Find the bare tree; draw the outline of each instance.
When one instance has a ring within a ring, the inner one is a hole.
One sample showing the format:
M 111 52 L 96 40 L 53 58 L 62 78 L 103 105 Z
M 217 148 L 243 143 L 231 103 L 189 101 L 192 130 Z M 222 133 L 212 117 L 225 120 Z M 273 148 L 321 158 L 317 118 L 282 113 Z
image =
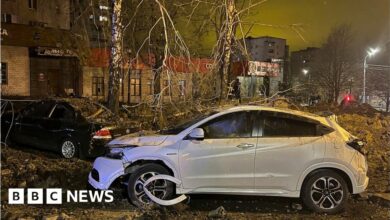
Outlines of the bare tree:
M 385 111 L 389 113 L 390 103 L 390 68 L 387 66 L 383 67 L 382 65 L 370 65 L 367 74 L 367 91 L 370 96 L 377 96 L 384 103 Z
M 341 91 L 347 84 L 348 78 L 356 67 L 354 48 L 352 42 L 352 31 L 350 25 L 343 24 L 334 28 L 329 35 L 326 42 L 319 51 L 319 57 L 313 65 L 311 72 L 312 81 L 316 80 L 316 83 L 325 93 L 329 102 L 337 102 Z

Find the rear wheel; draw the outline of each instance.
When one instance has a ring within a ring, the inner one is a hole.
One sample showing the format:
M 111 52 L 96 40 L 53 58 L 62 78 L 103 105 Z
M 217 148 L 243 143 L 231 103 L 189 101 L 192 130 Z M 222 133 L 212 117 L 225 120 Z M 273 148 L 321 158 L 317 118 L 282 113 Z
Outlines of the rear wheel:
M 158 164 L 146 164 L 136 169 L 130 176 L 128 182 L 127 191 L 130 202 L 136 206 L 141 208 L 154 205 L 150 199 L 145 193 L 143 184 L 151 177 L 157 175 L 161 174 L 170 175 L 169 171 L 164 167 Z M 166 200 L 171 198 L 174 192 L 174 186 L 172 182 L 165 180 L 156 180 L 147 186 L 149 191 L 155 196 L 160 199 Z
M 68 138 L 64 140 L 63 140 L 60 145 L 60 152 L 62 156 L 63 157 L 68 159 L 77 157 L 79 153 L 79 149 L 76 141 L 73 140 L 69 138 Z
M 343 210 L 347 201 L 349 194 L 348 188 L 346 183 L 344 179 L 336 172 L 331 170 L 322 170 L 309 177 L 303 186 L 302 191 L 302 199 L 306 207 L 316 212 L 324 213 L 333 214 L 337 213 Z

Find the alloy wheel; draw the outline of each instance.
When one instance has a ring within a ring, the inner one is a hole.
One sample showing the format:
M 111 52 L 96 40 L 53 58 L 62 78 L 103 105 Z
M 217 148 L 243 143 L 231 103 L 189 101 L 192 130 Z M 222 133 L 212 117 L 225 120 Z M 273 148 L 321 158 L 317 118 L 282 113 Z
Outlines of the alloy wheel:
M 340 182 L 336 179 L 332 177 L 322 177 L 318 179 L 312 184 L 310 192 L 311 198 L 314 203 L 318 208 L 327 210 L 337 208 L 335 207 L 339 206 L 343 199 L 344 193 L 343 188 Z
M 134 193 L 137 199 L 144 204 L 149 204 L 152 202 L 151 201 L 144 191 L 144 184 L 147 180 L 153 176 L 158 175 L 158 173 L 154 172 L 148 172 L 143 174 L 136 180 L 136 181 L 134 185 Z M 149 184 L 148 183 L 147 189 L 155 196 L 160 199 L 163 199 L 167 194 L 167 189 L 168 185 L 166 180 L 157 180 L 153 182 Z
M 71 141 L 67 140 L 68 141 L 64 141 L 61 147 L 61 151 L 63 156 L 66 158 L 70 158 L 74 157 L 76 149 L 75 145 Z

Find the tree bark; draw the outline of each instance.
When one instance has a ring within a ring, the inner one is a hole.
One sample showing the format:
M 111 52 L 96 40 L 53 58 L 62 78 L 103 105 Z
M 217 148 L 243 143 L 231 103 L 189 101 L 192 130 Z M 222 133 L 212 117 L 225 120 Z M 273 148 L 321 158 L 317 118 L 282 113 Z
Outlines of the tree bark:
M 122 52 L 123 50 L 121 42 L 122 37 L 123 33 L 123 30 L 121 22 L 121 18 L 122 14 L 121 15 L 122 0 L 111 0 L 113 9 L 111 25 L 111 54 L 110 58 L 109 79 L 109 91 L 107 99 L 108 103 L 108 108 L 115 114 L 117 114 L 119 110 L 119 92 L 120 80 L 122 68 Z
M 227 97 L 228 87 L 229 74 L 230 66 L 232 45 L 234 38 L 236 26 L 236 13 L 237 13 L 235 0 L 225 0 L 226 10 L 226 31 L 223 41 L 222 58 L 222 62 L 221 66 L 222 68 L 220 71 L 221 76 L 220 95 L 220 99 L 223 99 Z

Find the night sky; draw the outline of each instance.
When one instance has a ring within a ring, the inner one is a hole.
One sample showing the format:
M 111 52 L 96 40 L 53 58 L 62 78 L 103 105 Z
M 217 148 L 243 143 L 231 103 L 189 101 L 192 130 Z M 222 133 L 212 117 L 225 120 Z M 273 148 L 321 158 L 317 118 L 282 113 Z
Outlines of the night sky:
M 276 28 L 260 26 L 254 26 L 249 35 L 253 37 L 263 36 L 265 35 L 286 38 L 287 42 L 290 46 L 290 51 L 294 51 L 300 49 L 310 46 L 320 46 L 325 40 L 330 31 L 335 25 L 345 23 L 351 24 L 355 34 L 355 40 L 363 47 L 382 45 L 390 40 L 390 0 L 267 0 L 269 1 L 255 8 L 251 11 L 251 15 L 244 17 L 243 20 L 250 22 L 256 22 L 274 25 L 288 25 L 296 23 L 304 24 L 301 32 L 306 41 L 302 40 L 291 28 Z M 204 38 L 202 45 L 204 51 L 207 50 L 215 43 L 214 34 L 210 32 L 209 36 Z

